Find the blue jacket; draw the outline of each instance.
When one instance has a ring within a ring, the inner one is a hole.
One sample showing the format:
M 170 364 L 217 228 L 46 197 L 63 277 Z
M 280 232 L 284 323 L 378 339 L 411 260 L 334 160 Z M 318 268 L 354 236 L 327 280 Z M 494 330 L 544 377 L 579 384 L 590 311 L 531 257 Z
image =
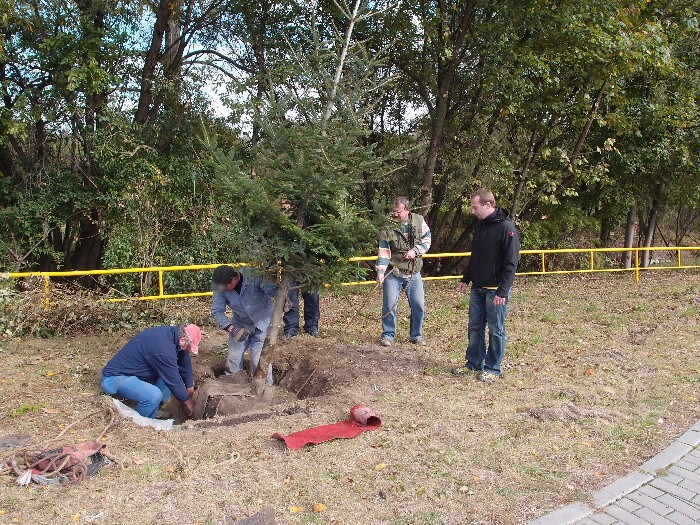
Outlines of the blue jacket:
M 189 397 L 187 389 L 194 385 L 192 364 L 189 351 L 184 351 L 179 348 L 178 326 L 159 326 L 144 330 L 132 338 L 107 364 L 102 371 L 102 375 L 107 377 L 120 375 L 127 376 L 133 376 L 152 384 L 160 377 L 177 400 L 185 402 Z
M 240 294 L 235 291 L 214 292 L 212 302 L 211 313 L 220 328 L 225 330 L 232 324 L 237 328 L 244 327 L 253 334 L 256 327 L 263 332 L 266 332 L 270 323 L 274 306 L 272 299 L 277 293 L 277 285 L 253 276 L 250 267 L 244 267 L 237 270 L 241 273 L 242 279 Z M 226 313 L 227 305 L 231 310 L 232 314 L 230 320 Z

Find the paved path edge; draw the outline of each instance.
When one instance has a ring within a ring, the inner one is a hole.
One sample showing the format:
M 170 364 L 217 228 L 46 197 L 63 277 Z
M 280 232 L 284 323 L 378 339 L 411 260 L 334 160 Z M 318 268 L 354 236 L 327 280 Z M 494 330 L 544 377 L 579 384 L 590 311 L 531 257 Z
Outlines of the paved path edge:
M 595 508 L 581 501 L 575 502 L 529 522 L 525 525 L 571 525 L 594 514 L 603 508 L 619 500 L 655 479 L 656 475 L 672 466 L 700 445 L 700 420 L 663 450 L 629 474 L 596 491 L 593 495 Z

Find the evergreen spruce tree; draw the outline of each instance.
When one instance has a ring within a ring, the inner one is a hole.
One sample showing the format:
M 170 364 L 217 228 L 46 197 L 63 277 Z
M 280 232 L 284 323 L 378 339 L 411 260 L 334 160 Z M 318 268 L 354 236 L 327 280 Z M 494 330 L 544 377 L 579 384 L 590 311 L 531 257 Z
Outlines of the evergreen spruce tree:
M 371 250 L 375 243 L 376 228 L 368 214 L 355 204 L 354 193 L 359 193 L 364 173 L 379 175 L 381 163 L 364 139 L 367 134 L 364 113 L 368 108 L 369 93 L 378 88 L 372 77 L 377 65 L 352 38 L 354 23 L 363 17 L 357 2 L 354 11 L 345 13 L 346 28 L 343 34 L 323 36 L 315 16 L 311 16 L 306 40 L 290 49 L 285 61 L 275 64 L 276 77 L 284 79 L 273 84 L 257 108 L 257 123 L 261 132 L 249 169 L 230 155 L 220 153 L 214 156 L 221 189 L 229 196 L 237 210 L 239 252 L 242 259 L 256 268 L 259 274 L 279 283 L 274 313 L 254 382 L 260 387 L 269 365 L 273 362 L 277 335 L 284 311 L 284 304 L 290 285 L 309 290 L 319 290 L 323 285 L 338 283 L 355 277 L 358 270 L 348 263 L 347 258 Z

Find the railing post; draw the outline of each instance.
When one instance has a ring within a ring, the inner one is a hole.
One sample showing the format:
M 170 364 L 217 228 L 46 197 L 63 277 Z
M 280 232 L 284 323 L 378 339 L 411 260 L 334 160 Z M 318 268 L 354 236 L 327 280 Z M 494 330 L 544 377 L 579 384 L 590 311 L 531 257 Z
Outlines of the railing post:
M 159 296 L 163 296 L 164 295 L 163 278 L 163 270 L 159 270 L 158 272 L 159 282 Z
M 635 280 L 638 284 L 639 282 L 639 276 L 640 272 L 639 261 L 639 248 L 635 249 Z
M 541 269 L 543 273 L 546 273 L 545 260 L 545 254 L 543 251 L 541 254 Z
M 590 266 L 589 268 L 592 272 L 594 269 L 594 253 L 592 249 L 589 253 L 590 257 Z

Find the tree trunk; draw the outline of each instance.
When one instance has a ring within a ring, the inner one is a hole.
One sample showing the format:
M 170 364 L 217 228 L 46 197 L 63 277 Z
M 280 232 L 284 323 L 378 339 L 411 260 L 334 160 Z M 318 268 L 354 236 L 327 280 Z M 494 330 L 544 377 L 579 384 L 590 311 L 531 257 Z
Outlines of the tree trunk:
M 254 373 L 253 380 L 254 387 L 258 395 L 262 394 L 269 366 L 273 364 L 278 336 L 279 330 L 283 322 L 284 309 L 286 300 L 291 284 L 291 280 L 287 275 L 283 274 L 275 298 L 275 304 L 271 320 L 265 340 L 258 365 Z
M 700 211 L 680 206 L 677 208 L 676 223 L 674 240 L 675 246 L 680 246 L 686 235 L 690 232 L 699 215 Z
M 98 194 L 102 191 L 101 174 L 100 168 L 94 157 L 94 139 L 101 125 L 100 118 L 104 113 L 108 96 L 106 91 L 103 89 L 98 91 L 88 90 L 85 95 L 85 105 L 82 118 L 74 118 L 74 142 L 80 141 L 82 145 L 82 155 L 76 155 L 74 171 L 82 175 L 82 184 L 89 192 Z M 100 210 L 96 208 L 80 209 L 77 230 L 77 238 L 73 239 L 73 230 L 70 219 L 66 224 L 63 243 L 64 253 L 69 254 L 65 262 L 67 268 L 75 270 L 92 270 L 100 268 L 104 249 L 104 243 L 102 231 L 102 218 Z M 95 6 L 91 0 L 84 0 L 78 4 L 82 14 L 91 24 L 84 28 L 88 36 L 101 36 L 105 29 L 104 12 Z M 78 283 L 87 288 L 94 288 L 96 283 L 92 275 L 78 278 Z
M 422 209 L 430 210 L 432 206 L 432 196 L 434 175 L 438 156 L 443 143 L 445 125 L 450 105 L 450 91 L 453 86 L 457 70 L 465 55 L 464 42 L 473 19 L 474 0 L 469 0 L 463 8 L 463 12 L 451 46 L 452 57 L 445 67 L 440 69 L 438 76 L 438 82 L 435 106 L 435 113 L 432 124 L 430 144 L 423 172 L 420 204 Z M 438 31 L 438 37 L 442 42 L 442 33 Z M 441 43 L 448 45 L 445 41 Z
M 145 124 L 152 109 L 154 98 L 153 87 L 156 76 L 156 72 L 160 62 L 160 54 L 164 36 L 173 13 L 172 4 L 171 0 L 160 0 L 155 14 L 156 18 L 151 37 L 151 43 L 145 58 L 142 74 L 138 104 L 134 120 L 138 124 Z
M 531 134 L 528 146 L 528 150 L 522 163 L 518 184 L 515 191 L 511 205 L 511 214 L 514 219 L 519 216 L 518 207 L 524 186 L 529 174 L 529 168 L 536 152 L 539 148 L 537 137 L 537 127 L 534 128 Z
M 628 212 L 625 234 L 624 247 L 629 248 L 633 247 L 634 240 L 636 236 L 635 233 L 636 227 L 637 205 L 635 204 L 631 205 Z M 631 268 L 632 258 L 633 252 L 629 251 L 630 252 L 624 252 L 622 256 L 622 268 Z
M 72 270 L 91 270 L 100 269 L 104 246 L 101 231 L 101 218 L 98 210 L 92 210 L 85 216 L 81 218 L 79 226 L 79 236 L 75 250 L 70 261 L 67 261 L 68 268 Z M 96 283 L 94 277 L 90 276 L 86 276 L 78 279 L 78 283 L 87 288 L 94 288 Z
M 653 246 L 654 234 L 659 214 L 658 209 L 659 203 L 658 199 L 655 198 L 652 203 L 647 222 L 643 235 L 644 235 L 642 245 L 647 248 Z M 644 250 L 642 253 L 640 267 L 648 267 L 651 259 L 650 251 Z
M 601 224 L 600 228 L 599 239 L 602 247 L 607 247 L 609 242 L 611 233 L 612 225 L 612 221 L 607 217 L 603 217 L 601 220 Z

